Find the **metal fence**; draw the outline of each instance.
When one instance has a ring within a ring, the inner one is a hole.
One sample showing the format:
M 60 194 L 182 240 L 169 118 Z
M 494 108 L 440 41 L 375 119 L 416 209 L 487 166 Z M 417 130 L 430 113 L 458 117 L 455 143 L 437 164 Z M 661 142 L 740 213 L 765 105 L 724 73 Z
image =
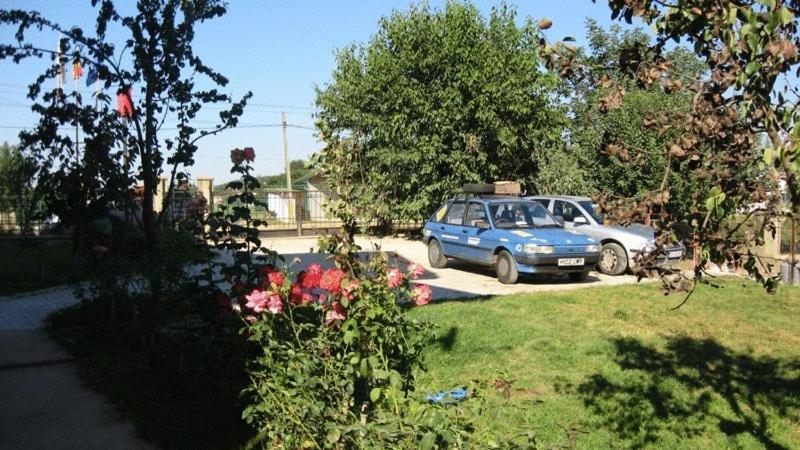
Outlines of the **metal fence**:
M 251 207 L 251 216 L 255 219 L 266 221 L 266 226 L 260 227 L 263 232 L 268 233 L 273 232 L 300 236 L 317 234 L 324 231 L 336 229 L 342 227 L 342 222 L 330 213 L 326 208 L 328 202 L 337 198 L 336 193 L 331 191 L 303 190 L 267 190 L 257 194 L 258 199 L 266 203 L 268 207 Z M 418 228 L 423 225 L 419 222 L 404 222 L 393 224 L 393 231 Z M 213 208 L 218 211 L 222 205 L 228 206 L 229 195 L 214 195 Z M 378 222 L 364 220 L 357 223 L 361 228 L 376 227 Z
M 267 225 L 260 228 L 264 231 L 296 231 L 298 235 L 307 234 L 313 234 L 320 230 L 324 230 L 341 226 L 341 222 L 326 211 L 325 206 L 326 202 L 335 197 L 335 193 L 321 191 L 270 190 L 257 193 L 258 199 L 267 204 L 266 208 L 259 206 L 250 208 L 252 218 L 264 221 Z M 214 210 L 220 210 L 222 206 L 237 206 L 228 202 L 229 195 L 214 195 Z
M 30 194 L 15 192 L 5 189 L 0 188 L 0 235 L 26 236 L 33 235 L 38 235 L 47 232 L 51 224 L 46 222 L 46 213 L 41 203 L 35 201 Z

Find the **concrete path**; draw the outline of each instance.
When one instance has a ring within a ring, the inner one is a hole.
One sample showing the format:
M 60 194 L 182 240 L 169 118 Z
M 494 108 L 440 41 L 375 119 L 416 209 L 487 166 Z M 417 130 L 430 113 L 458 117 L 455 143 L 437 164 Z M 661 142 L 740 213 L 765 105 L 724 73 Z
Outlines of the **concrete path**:
M 396 264 L 402 267 L 409 262 L 421 263 L 426 269 L 426 273 L 417 281 L 431 286 L 434 300 L 476 297 L 575 289 L 603 286 L 636 283 L 636 277 L 628 275 L 614 277 L 592 272 L 586 281 L 577 283 L 569 280 L 566 276 L 552 275 L 522 276 L 516 285 L 504 285 L 499 282 L 493 269 L 478 267 L 468 264 L 451 261 L 445 269 L 435 269 L 429 266 L 427 255 L 427 248 L 422 242 L 397 238 L 383 238 L 357 237 L 356 242 L 366 254 L 372 251 L 377 244 L 381 251 L 391 252 L 397 255 L 396 261 L 390 260 L 390 264 Z M 282 254 L 288 264 L 296 256 L 302 261 L 294 270 L 300 270 L 317 261 L 324 266 L 333 266 L 332 261 L 326 261 L 326 255 L 309 253 L 316 249 L 316 238 L 287 238 L 267 238 L 263 240 L 263 245 Z
M 69 287 L 10 297 L 0 297 L 0 450 L 39 449 L 148 449 L 154 447 L 138 438 L 132 425 L 121 418 L 106 399 L 82 384 L 78 377 L 70 355 L 65 352 L 42 330 L 43 320 L 50 312 L 76 303 Z

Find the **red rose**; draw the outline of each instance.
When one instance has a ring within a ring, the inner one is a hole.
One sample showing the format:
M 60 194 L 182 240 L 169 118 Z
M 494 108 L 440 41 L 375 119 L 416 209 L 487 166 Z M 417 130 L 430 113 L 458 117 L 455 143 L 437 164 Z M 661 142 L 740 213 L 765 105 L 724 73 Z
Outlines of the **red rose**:
M 339 269 L 329 269 L 321 277 L 319 285 L 321 288 L 334 294 L 340 292 L 341 288 L 341 284 L 343 279 L 345 275 L 343 271 Z
M 277 287 L 282 287 L 285 281 L 284 276 L 282 272 L 274 271 L 267 274 L 267 277 L 270 284 L 274 283 Z
M 294 304 L 298 305 L 303 303 L 304 297 L 303 290 L 299 284 L 295 284 L 291 286 L 290 295 L 290 301 Z
M 246 147 L 243 152 L 244 154 L 244 158 L 248 161 L 252 162 L 255 158 L 255 152 L 253 148 L 251 147 Z

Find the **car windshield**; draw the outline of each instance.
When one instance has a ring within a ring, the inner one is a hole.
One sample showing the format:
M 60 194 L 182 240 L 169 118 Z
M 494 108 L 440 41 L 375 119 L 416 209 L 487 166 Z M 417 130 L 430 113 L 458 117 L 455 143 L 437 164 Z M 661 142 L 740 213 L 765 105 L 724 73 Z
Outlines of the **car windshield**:
M 598 213 L 597 208 L 591 201 L 578 201 L 579 205 L 589 214 L 590 214 L 597 223 L 602 225 L 604 222 L 604 214 Z
M 494 203 L 489 206 L 490 213 L 495 227 L 504 229 L 517 228 L 560 228 L 561 226 L 540 203 L 531 201 L 526 202 L 518 202 Z

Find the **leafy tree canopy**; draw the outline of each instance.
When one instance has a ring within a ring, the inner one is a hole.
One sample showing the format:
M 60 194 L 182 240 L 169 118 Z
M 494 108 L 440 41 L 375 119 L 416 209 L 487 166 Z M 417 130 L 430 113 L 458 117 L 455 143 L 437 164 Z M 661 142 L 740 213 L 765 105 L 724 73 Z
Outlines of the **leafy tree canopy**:
M 361 218 L 385 220 L 422 219 L 441 201 L 460 189 L 461 184 L 502 178 L 519 180 L 535 190 L 539 156 L 560 146 L 566 112 L 556 98 L 562 83 L 556 75 L 543 71 L 538 53 L 539 28 L 528 19 L 518 26 L 515 10 L 504 5 L 493 9 L 488 18 L 483 18 L 474 4 L 449 2 L 440 11 L 423 4 L 381 19 L 378 32 L 366 43 L 353 45 L 339 51 L 331 83 L 317 90 L 317 103 L 320 109 L 318 127 L 326 146 L 319 155 L 318 164 L 333 186 L 340 186 L 343 201 L 338 207 L 348 206 L 358 211 Z
M 800 216 L 800 148 L 797 144 L 797 123 L 800 112 L 800 88 L 796 83 L 800 73 L 800 34 L 798 28 L 800 4 L 797 0 L 753 0 L 729 1 L 707 0 L 609 0 L 613 18 L 631 23 L 637 17 L 655 30 L 656 38 L 654 45 L 630 45 L 621 51 L 617 63 L 619 70 L 640 85 L 665 90 L 682 88 L 692 93 L 690 110 L 679 114 L 662 112 L 648 125 L 675 133 L 663 150 L 668 157 L 663 172 L 675 171 L 688 161 L 696 175 L 702 177 L 712 186 L 701 200 L 692 224 L 701 245 L 701 258 L 694 272 L 699 278 L 708 262 L 740 264 L 772 290 L 778 281 L 769 273 L 773 262 L 760 258 L 757 247 L 762 242 L 763 231 L 770 231 L 778 219 Z M 685 83 L 671 71 L 671 64 L 665 56 L 670 41 L 688 43 L 704 63 L 708 76 Z M 635 219 L 653 206 L 664 205 L 674 190 L 668 186 L 663 190 L 627 205 L 623 199 L 608 205 L 622 221 Z M 785 180 L 790 206 L 782 205 L 780 195 L 762 187 L 759 179 L 742 178 L 736 175 L 753 161 L 762 165 L 761 178 Z M 556 46 L 550 46 L 548 65 L 566 67 L 568 72 L 581 70 L 575 58 Z M 611 110 L 620 104 L 620 97 L 625 95 L 624 84 L 618 83 L 604 100 Z M 664 231 L 672 230 L 681 218 L 664 209 L 660 216 Z M 756 213 L 761 227 L 754 232 L 742 233 L 742 228 Z M 595 72 L 593 78 L 600 81 L 603 77 Z M 762 145 L 763 135 L 768 137 L 767 145 Z M 680 288 L 689 289 L 689 285 L 681 283 Z
M 669 67 L 666 74 L 673 82 L 663 90 L 660 86 L 642 84 L 629 77 L 618 65 L 619 58 L 630 48 L 651 46 L 651 37 L 639 29 L 623 31 L 619 25 L 612 25 L 607 31 L 590 19 L 586 23 L 588 50 L 581 49 L 576 60 L 583 70 L 574 71 L 568 79 L 574 90 L 569 107 L 574 119 L 569 128 L 570 145 L 567 152 L 580 168 L 591 176 L 584 177 L 584 189 L 591 194 L 605 194 L 610 198 L 640 198 L 653 194 L 660 194 L 669 186 L 671 195 L 664 204 L 666 208 L 682 217 L 688 216 L 697 202 L 697 195 L 707 191 L 710 187 L 701 175 L 692 170 L 699 165 L 699 159 L 675 163 L 672 171 L 664 172 L 670 158 L 666 150 L 667 144 L 681 136 L 681 130 L 656 122 L 672 119 L 691 110 L 693 92 L 681 87 L 705 76 L 706 67 L 694 53 L 683 47 L 676 47 L 665 53 L 664 58 Z M 758 171 L 757 164 L 750 164 L 741 170 L 739 175 L 753 177 Z M 646 211 L 647 217 L 658 211 Z
M 197 140 L 235 126 L 250 93 L 237 102 L 217 89 L 227 85 L 228 79 L 205 64 L 192 48 L 196 25 L 226 13 L 225 3 L 218 0 L 140 0 L 131 16 L 122 15 L 111 0 L 91 0 L 97 14 L 94 30 L 86 30 L 53 22 L 35 11 L 0 9 L 0 25 L 16 27 L 15 43 L 0 43 L 0 58 L 19 62 L 28 58 L 49 58 L 52 62 L 30 85 L 29 98 L 34 101 L 33 111 L 41 118 L 33 130 L 21 133 L 21 149 L 40 163 L 37 178 L 42 191 L 59 194 L 51 202 L 51 209 L 65 219 L 74 218 L 79 231 L 93 209 L 106 210 L 109 205 L 122 203 L 128 189 L 137 178 L 143 181 L 145 189 L 142 218 L 151 253 L 155 253 L 158 219 L 154 213 L 153 197 L 164 162 L 172 165 L 170 187 L 184 167 L 192 165 Z M 88 72 L 96 68 L 103 87 L 96 100 L 82 98 L 78 92 L 69 93 L 63 88 L 43 90 L 45 82 L 65 75 L 71 65 L 82 65 Z M 210 130 L 198 130 L 191 124 L 205 104 L 230 103 L 230 108 L 219 113 L 219 125 Z M 37 31 L 61 36 L 60 49 L 36 47 L 28 36 Z M 108 90 L 128 100 L 129 106 L 121 110 L 126 119 L 121 121 L 112 103 L 115 98 L 107 94 Z M 175 120 L 177 132 L 168 138 L 162 128 L 167 118 Z M 112 26 L 124 36 L 121 42 L 110 42 L 106 35 Z

